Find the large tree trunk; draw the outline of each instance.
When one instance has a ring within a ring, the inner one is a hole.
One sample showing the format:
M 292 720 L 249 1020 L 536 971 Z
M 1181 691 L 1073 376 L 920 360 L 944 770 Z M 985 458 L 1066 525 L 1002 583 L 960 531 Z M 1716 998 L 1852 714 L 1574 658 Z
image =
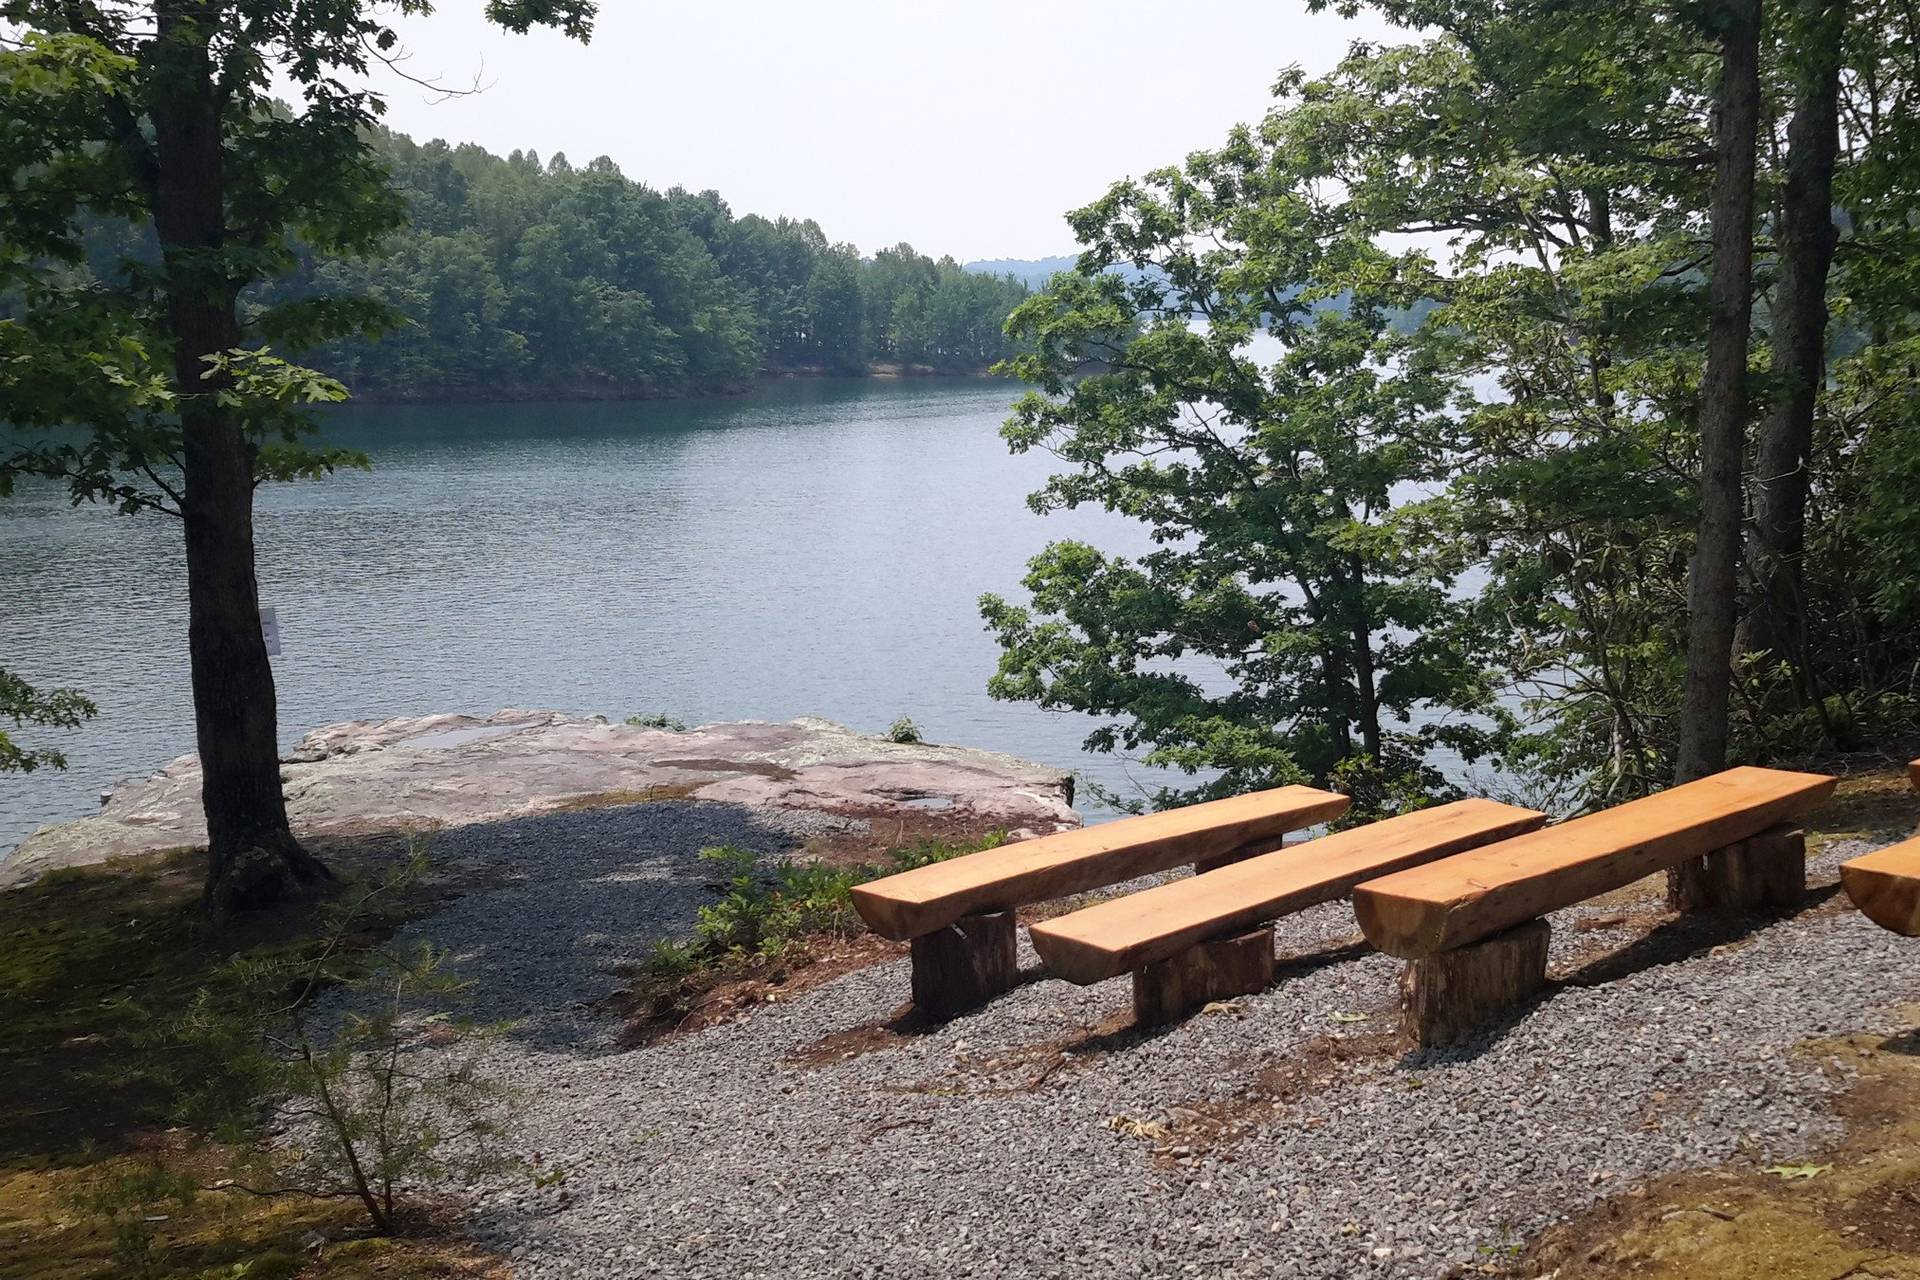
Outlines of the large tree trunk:
M 281 900 L 294 886 L 326 876 L 325 867 L 301 849 L 291 834 L 280 780 L 275 690 L 259 616 L 252 523 L 254 451 L 236 414 L 212 401 L 221 381 L 205 379 L 207 356 L 238 346 L 242 336 L 236 315 L 237 288 L 218 256 L 226 246 L 221 108 L 196 4 L 160 5 L 151 66 L 163 85 L 153 113 L 158 167 L 154 222 L 165 257 L 168 325 L 184 440 L 183 498 L 190 620 L 189 637 L 197 739 L 203 770 L 203 802 L 210 836 L 206 902 L 219 913 L 256 908 Z
M 1841 46 L 1847 5 L 1826 0 L 1800 0 L 1797 81 L 1778 231 L 1778 275 L 1773 297 L 1771 371 L 1780 396 L 1761 428 L 1756 447 L 1749 559 L 1755 592 L 1747 632 L 1747 646 L 1791 661 L 1801 702 L 1809 705 L 1818 698 L 1817 684 L 1806 663 L 1806 624 L 1802 564 L 1816 401 L 1823 379 L 1827 321 L 1826 286 L 1838 236 L 1832 214 L 1832 187 L 1837 155 Z
M 1711 316 L 1702 390 L 1700 508 L 1698 538 L 1689 576 L 1689 648 L 1676 774 L 1682 783 L 1725 768 L 1742 516 L 1742 473 L 1748 405 L 1745 383 L 1751 316 L 1754 187 L 1759 106 L 1759 40 L 1762 0 L 1726 0 L 1715 8 L 1722 48 L 1722 68 L 1715 117 L 1716 170 L 1711 194 L 1712 272 L 1709 293 Z

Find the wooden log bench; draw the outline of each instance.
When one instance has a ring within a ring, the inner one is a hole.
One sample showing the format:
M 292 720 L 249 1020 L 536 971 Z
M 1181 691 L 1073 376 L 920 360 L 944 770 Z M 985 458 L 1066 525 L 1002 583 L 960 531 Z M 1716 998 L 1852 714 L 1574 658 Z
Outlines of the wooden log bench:
M 1785 908 L 1798 903 L 1804 890 L 1804 835 L 1790 823 L 1831 795 L 1837 780 L 1822 775 L 1742 767 L 1584 817 L 1360 884 L 1354 890 L 1354 906 L 1365 936 L 1378 949 L 1410 961 L 1402 977 L 1402 1030 L 1416 1046 L 1443 1044 L 1497 1019 L 1544 986 L 1548 935 L 1544 916 L 1665 870 L 1682 869 L 1676 894 L 1685 910 L 1742 912 Z
M 1293 845 L 1032 925 L 1030 938 L 1050 973 L 1083 986 L 1132 972 L 1135 1019 L 1140 1026 L 1167 1022 L 1193 1007 L 1266 988 L 1275 972 L 1274 919 L 1347 895 L 1361 881 L 1536 829 L 1547 821 L 1544 814 L 1487 800 L 1470 799 L 1426 809 Z
M 1872 921 L 1889 930 L 1910 937 L 1920 937 L 1920 835 L 1846 862 L 1840 866 L 1842 884 L 1849 898 Z
M 1033 839 L 932 864 L 858 886 L 852 891 L 855 908 L 869 927 L 886 938 L 912 941 L 912 999 L 922 1013 L 943 1019 L 973 1008 L 1012 986 L 1016 978 L 1014 912 L 1021 907 L 1110 886 L 1189 862 L 1224 857 L 1250 846 L 1266 849 L 1286 833 L 1308 828 L 1343 814 L 1350 803 L 1346 796 L 1303 786 L 1287 786 Z

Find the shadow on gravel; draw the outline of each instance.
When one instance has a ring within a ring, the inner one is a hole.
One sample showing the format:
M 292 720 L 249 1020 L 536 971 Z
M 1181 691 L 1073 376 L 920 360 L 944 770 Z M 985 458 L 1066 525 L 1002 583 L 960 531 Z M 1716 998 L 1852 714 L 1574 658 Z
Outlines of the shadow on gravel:
M 1696 959 L 1722 947 L 1739 944 L 1767 927 L 1820 909 L 1840 891 L 1838 883 L 1810 889 L 1794 911 L 1769 916 L 1703 913 L 1673 916 L 1628 944 L 1601 955 L 1561 978 L 1550 980 L 1544 991 L 1467 1041 L 1440 1049 L 1413 1050 L 1407 1053 L 1402 1064 L 1409 1066 L 1473 1061 L 1499 1044 L 1515 1027 L 1548 1005 L 1564 990 L 1601 986 L 1652 968 Z M 1920 1054 L 1919 1040 L 1910 1052 Z
M 459 1012 L 482 1024 L 508 1023 L 507 1036 L 553 1051 L 600 1052 L 612 1049 L 620 1025 L 594 1008 L 622 984 L 621 968 L 642 963 L 656 939 L 690 933 L 699 907 L 713 900 L 708 887 L 713 872 L 697 858 L 702 847 L 731 843 L 767 855 L 789 851 L 800 837 L 767 823 L 745 806 L 702 801 L 665 800 L 633 805 L 553 813 L 439 831 L 432 836 L 428 855 L 434 860 L 484 866 L 490 880 L 408 931 L 450 950 L 453 970 L 473 982 Z

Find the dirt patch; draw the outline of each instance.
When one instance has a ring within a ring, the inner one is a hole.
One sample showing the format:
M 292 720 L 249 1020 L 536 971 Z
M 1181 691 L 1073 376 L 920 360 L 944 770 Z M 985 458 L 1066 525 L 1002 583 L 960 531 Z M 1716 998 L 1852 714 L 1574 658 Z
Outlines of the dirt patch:
M 738 967 L 726 966 L 704 970 L 666 981 L 644 973 L 634 974 L 634 985 L 609 997 L 605 1007 L 626 1024 L 618 1042 L 622 1048 L 636 1048 L 717 1025 L 759 1005 L 785 1000 L 852 972 L 902 956 L 907 951 L 906 944 L 891 942 L 868 932 L 844 938 L 825 938 L 800 944 L 778 960 L 753 960 Z
M 956 1047 L 948 1068 L 936 1077 L 892 1087 L 895 1091 L 938 1097 L 990 1097 L 1032 1093 L 1088 1067 L 1108 1053 L 1122 1050 L 1153 1032 L 1137 1029 L 1129 1009 L 1042 1041 L 980 1053 L 967 1051 L 964 1041 Z M 873 1047 L 884 1047 L 920 1029 L 909 1014 L 893 1040 L 881 1040 Z M 855 1043 L 850 1033 L 847 1043 Z
M 897 1046 L 916 1035 L 924 1034 L 938 1025 L 920 1016 L 912 1003 L 902 1004 L 887 1020 L 866 1023 L 825 1035 L 795 1050 L 786 1059 L 790 1064 L 808 1068 L 819 1068 L 850 1060 Z
M 790 781 L 798 776 L 795 770 L 772 762 L 751 760 L 708 758 L 690 758 L 686 759 L 660 759 L 654 762 L 657 766 L 707 773 L 733 773 L 754 775 L 776 781 Z
M 829 811 L 836 817 L 858 820 L 855 828 L 813 838 L 799 851 L 798 858 L 836 867 L 884 864 L 894 851 L 922 844 L 937 844 L 971 848 L 992 835 L 1006 831 L 1004 822 L 997 823 L 966 810 L 903 810 L 888 807 L 837 806 Z
M 1228 1098 L 1202 1098 L 1168 1108 L 1166 1123 L 1146 1126 L 1141 1136 L 1153 1139 L 1155 1160 L 1168 1165 L 1202 1154 L 1231 1161 L 1236 1146 L 1262 1128 L 1270 1126 L 1300 1102 L 1325 1090 L 1337 1080 L 1348 1086 L 1397 1060 L 1404 1047 L 1393 1029 L 1350 1034 L 1317 1036 L 1279 1060 L 1251 1070 L 1251 1081 Z M 1382 1009 L 1369 1015 L 1370 1021 L 1391 1024 L 1391 1012 Z M 1230 1006 L 1208 1006 L 1220 1010 L 1219 1016 L 1231 1016 Z M 1309 1127 L 1323 1121 L 1318 1117 L 1308 1117 Z
M 1467 1273 L 1583 1280 L 1627 1275 L 1663 1280 L 1887 1280 L 1920 1278 L 1920 1030 L 1893 1036 L 1855 1035 L 1810 1042 L 1804 1047 L 1845 1090 L 1833 1107 L 1846 1126 L 1845 1139 L 1801 1164 L 1762 1169 L 1740 1165 L 1664 1178 L 1609 1199 L 1541 1235 L 1517 1260 L 1479 1267 Z M 1920 1005 L 1901 1011 L 1906 1021 L 1920 1023 Z
M 694 796 L 700 784 L 656 784 L 640 790 L 617 790 L 596 792 L 570 797 L 542 808 L 543 813 L 580 811 L 690 798 Z

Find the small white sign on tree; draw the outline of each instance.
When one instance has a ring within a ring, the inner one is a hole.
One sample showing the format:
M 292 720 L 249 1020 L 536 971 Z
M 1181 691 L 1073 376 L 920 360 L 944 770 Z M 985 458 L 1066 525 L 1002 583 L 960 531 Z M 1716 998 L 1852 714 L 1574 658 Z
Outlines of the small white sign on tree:
M 268 657 L 278 657 L 281 653 L 281 635 L 276 608 L 262 608 L 261 613 L 263 636 Z

